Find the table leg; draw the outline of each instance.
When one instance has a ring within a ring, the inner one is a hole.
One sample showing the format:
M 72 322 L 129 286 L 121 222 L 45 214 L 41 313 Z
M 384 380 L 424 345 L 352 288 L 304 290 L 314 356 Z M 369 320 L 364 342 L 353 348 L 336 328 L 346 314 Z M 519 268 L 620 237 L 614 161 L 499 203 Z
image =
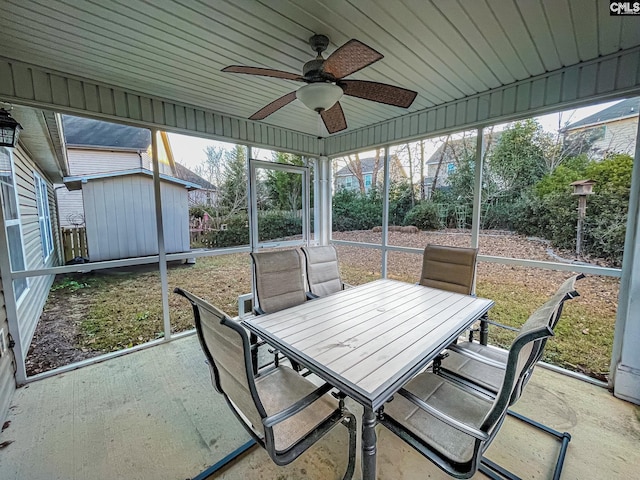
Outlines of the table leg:
M 361 461 L 362 467 L 362 476 L 363 480 L 376 480 L 376 434 L 375 430 L 376 422 L 376 418 L 374 410 L 368 407 L 364 407 L 364 411 L 362 419 L 362 457 Z

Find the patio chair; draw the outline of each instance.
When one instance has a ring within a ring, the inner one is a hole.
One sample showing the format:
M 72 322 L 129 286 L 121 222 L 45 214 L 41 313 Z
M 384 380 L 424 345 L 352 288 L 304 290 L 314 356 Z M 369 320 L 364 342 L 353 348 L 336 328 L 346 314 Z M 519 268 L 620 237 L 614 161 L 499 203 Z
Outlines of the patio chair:
M 329 392 L 332 388 L 327 384 L 318 387 L 288 367 L 279 365 L 264 370 L 258 375 L 254 375 L 252 368 L 251 347 L 246 331 L 240 324 L 212 305 L 189 292 L 177 288 L 173 291 L 183 296 L 192 304 L 198 338 L 210 370 L 213 385 L 217 392 L 223 395 L 230 409 L 257 444 L 264 448 L 276 465 L 287 465 L 297 458 L 337 425 L 342 424 L 347 427 L 349 435 L 348 464 L 343 480 L 350 479 L 354 472 L 356 448 L 356 419 L 345 407 L 343 395 L 337 401 Z
M 459 342 L 449 346 L 447 354 L 436 359 L 434 363 L 434 371 L 443 375 L 450 375 L 470 381 L 482 387 L 495 395 L 500 388 L 506 365 L 508 353 L 504 351 L 473 341 Z M 575 282 L 584 277 L 583 273 L 568 278 L 548 300 L 537 310 L 548 312 L 549 320 L 549 327 L 554 330 L 560 318 L 565 301 L 580 296 L 575 289 Z M 546 343 L 546 339 L 537 341 L 531 357 L 528 362 L 528 371 L 523 380 L 526 384 L 536 364 L 542 357 Z M 518 329 L 495 322 L 486 320 L 489 324 L 518 332 Z M 524 385 L 520 385 L 515 389 L 518 397 Z
M 432 244 L 428 244 L 424 250 L 422 271 L 419 284 L 426 286 L 469 295 L 472 294 L 476 270 L 476 264 L 478 249 L 472 248 L 452 247 Z
M 336 249 L 332 244 L 325 246 L 304 246 L 301 249 L 305 258 L 307 282 L 311 296 L 316 298 L 326 296 L 344 290 L 345 286 L 340 277 L 338 258 Z
M 482 465 L 484 473 L 490 468 L 492 478 L 497 478 L 495 471 L 508 478 L 517 478 L 511 473 L 482 456 L 497 434 L 505 418 L 516 386 L 523 383 L 522 378 L 526 373 L 528 361 L 535 350 L 535 343 L 554 335 L 549 326 L 549 312 L 540 308 L 527 321 L 513 342 L 509 351 L 505 370 L 498 394 L 494 397 L 483 395 L 476 390 L 428 371 L 415 377 L 386 405 L 378 413 L 378 421 L 451 476 L 458 478 L 471 478 Z
M 265 252 L 254 252 L 250 253 L 253 263 L 255 284 L 254 289 L 254 313 L 258 315 L 275 312 L 304 303 L 307 299 L 307 294 L 304 286 L 302 262 L 301 257 L 297 250 L 278 250 Z M 255 334 L 251 333 L 250 338 L 252 346 L 252 358 L 255 374 L 258 369 L 258 348 L 266 343 L 259 340 Z M 291 362 L 295 369 L 299 371 L 299 364 Z
M 441 355 L 435 359 L 432 368 L 433 372 L 447 379 L 464 385 L 480 392 L 485 396 L 496 398 L 503 384 L 508 362 L 508 352 L 475 342 L 470 341 L 449 345 L 447 353 Z M 550 330 L 554 330 L 561 316 L 565 301 L 580 296 L 575 289 L 575 282 L 585 276 L 580 274 L 568 278 L 559 288 L 533 315 L 543 315 L 547 317 Z M 568 432 L 560 432 L 512 410 L 508 410 L 508 414 L 555 437 L 562 443 L 553 477 L 556 480 L 560 478 L 564 458 L 571 436 Z M 535 340 L 530 357 L 527 359 L 524 371 L 517 381 L 509 405 L 514 404 L 520 397 L 537 363 L 542 357 L 547 338 Z M 513 328 L 495 322 L 487 321 L 494 325 L 512 330 Z

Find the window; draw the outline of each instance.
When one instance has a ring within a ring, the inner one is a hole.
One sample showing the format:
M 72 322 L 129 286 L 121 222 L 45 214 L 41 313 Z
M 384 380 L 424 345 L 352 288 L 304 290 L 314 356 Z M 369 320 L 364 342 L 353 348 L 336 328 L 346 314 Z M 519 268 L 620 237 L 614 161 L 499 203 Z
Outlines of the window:
M 8 246 L 11 267 L 12 271 L 20 271 L 25 270 L 26 265 L 24 253 L 17 195 L 14 179 L 13 161 L 11 151 L 7 148 L 0 148 L 0 187 L 5 224 L 5 228 Z M 14 286 L 16 301 L 20 298 L 28 288 L 28 282 L 26 278 L 14 280 Z
M 34 172 L 35 193 L 36 197 L 42 248 L 43 256 L 43 261 L 46 261 L 49 257 L 53 250 L 53 241 L 48 195 L 47 184 L 38 174 Z
M 372 174 L 367 174 L 365 175 L 364 176 L 364 181 L 365 191 L 369 191 L 370 187 L 371 189 L 372 181 Z
M 351 176 L 349 176 L 344 179 L 344 184 L 345 188 L 350 189 L 354 188 L 353 187 L 353 177 Z

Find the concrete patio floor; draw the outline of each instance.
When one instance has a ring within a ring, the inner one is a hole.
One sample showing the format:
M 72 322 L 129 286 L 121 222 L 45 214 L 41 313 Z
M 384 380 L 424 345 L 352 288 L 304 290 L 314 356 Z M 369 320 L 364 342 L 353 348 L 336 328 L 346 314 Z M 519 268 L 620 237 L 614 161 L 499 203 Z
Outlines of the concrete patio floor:
M 21 480 L 184 479 L 193 477 L 249 439 L 212 386 L 196 337 L 191 336 L 33 383 L 16 391 L 8 417 L 10 424 L 0 435 L 0 443 L 10 442 L 0 453 L 0 478 Z M 515 410 L 572 435 L 562 479 L 637 479 L 640 462 L 640 408 L 619 400 L 602 388 L 538 368 Z M 302 457 L 287 467 L 276 467 L 262 450 L 255 448 L 212 478 L 229 479 L 273 479 L 284 480 L 341 478 L 346 462 L 346 429 L 338 427 Z M 526 479 L 550 478 L 559 443 L 549 436 L 509 417 L 486 455 Z M 383 428 L 378 426 L 378 478 L 390 480 L 438 478 L 450 478 Z M 350 401 L 347 406 L 359 417 L 361 410 Z M 359 466 L 354 477 L 360 478 Z

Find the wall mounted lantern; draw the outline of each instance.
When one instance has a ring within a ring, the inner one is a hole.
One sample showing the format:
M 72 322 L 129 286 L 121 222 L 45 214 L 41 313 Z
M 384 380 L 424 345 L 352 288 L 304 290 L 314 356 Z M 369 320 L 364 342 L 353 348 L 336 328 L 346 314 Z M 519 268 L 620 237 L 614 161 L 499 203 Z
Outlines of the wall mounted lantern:
M 0 147 L 15 147 L 17 144 L 19 132 L 22 128 L 20 124 L 14 119 L 11 116 L 4 108 L 0 108 Z

